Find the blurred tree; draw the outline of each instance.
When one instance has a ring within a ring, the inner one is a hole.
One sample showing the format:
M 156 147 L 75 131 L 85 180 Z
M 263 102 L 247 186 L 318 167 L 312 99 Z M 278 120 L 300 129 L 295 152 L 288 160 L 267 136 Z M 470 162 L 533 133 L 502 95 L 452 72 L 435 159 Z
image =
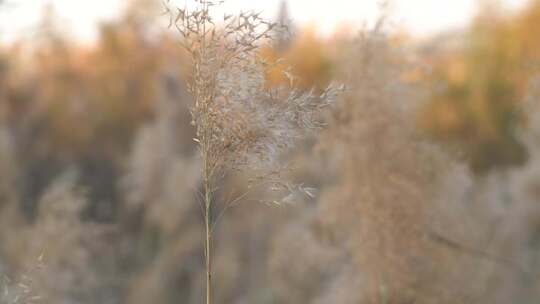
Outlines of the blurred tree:
M 51 6 L 46 9 L 38 29 L 40 34 L 33 40 L 19 40 L 13 47 L 0 50 L 0 112 L 15 137 L 18 158 L 23 165 L 24 174 L 19 183 L 24 194 L 24 209 L 32 213 L 38 197 L 51 179 L 66 167 L 76 166 L 81 172 L 80 182 L 89 188 L 90 201 L 88 215 L 92 217 L 110 218 L 111 214 L 98 216 L 99 210 L 110 210 L 114 213 L 116 201 L 116 179 L 123 164 L 124 157 L 130 150 L 132 140 L 139 126 L 152 115 L 152 105 L 159 97 L 156 88 L 162 80 L 162 73 L 166 70 L 181 69 L 182 55 L 172 47 L 172 39 L 163 34 L 149 35 L 143 15 L 153 16 L 153 12 L 146 10 L 152 2 L 138 0 L 130 3 L 126 12 L 119 20 L 100 26 L 100 34 L 95 45 L 88 47 L 81 47 L 74 44 L 64 35 L 56 14 Z M 5 53 L 5 61 L 1 53 Z
M 281 3 L 281 4 L 276 22 L 278 24 L 286 29 L 286 31 L 278 33 L 278 37 L 274 41 L 274 48 L 277 53 L 281 53 L 285 51 L 289 48 L 291 44 L 294 39 L 294 34 L 295 28 L 292 20 L 289 15 L 288 1 L 284 0 Z
M 320 90 L 325 88 L 328 84 L 330 79 L 333 65 L 333 58 L 330 53 L 325 40 L 317 35 L 315 28 L 310 27 L 302 29 L 302 31 L 297 30 L 294 23 L 289 16 L 289 10 L 287 1 L 283 0 L 281 3 L 275 23 L 283 25 L 286 30 L 277 34 L 278 35 L 270 47 L 261 48 L 262 57 L 275 64 L 270 67 L 267 73 L 267 78 L 269 86 L 289 84 L 290 80 L 285 72 L 291 69 L 292 74 L 297 75 L 300 82 L 299 86 L 306 89 L 315 88 Z
M 292 70 L 293 74 L 298 75 L 299 85 L 304 88 L 313 88 L 322 89 L 328 84 L 331 77 L 333 64 L 331 56 L 329 55 L 325 46 L 325 41 L 317 36 L 314 28 L 307 28 L 300 34 L 295 39 L 291 44 L 288 49 L 281 50 L 279 44 L 273 48 L 267 48 L 262 50 L 262 55 L 270 61 L 275 62 L 282 58 L 284 63 L 275 65 L 269 70 L 267 75 L 270 85 L 286 84 L 290 81 L 284 72 L 289 66 Z
M 508 16 L 499 11 L 497 6 L 488 1 L 483 3 L 483 8 L 458 49 L 453 48 L 438 53 L 435 60 L 433 81 L 447 83 L 446 88 L 433 92 L 433 101 L 422 115 L 421 122 L 423 128 L 433 135 L 458 144 L 464 152 L 472 169 L 479 174 L 483 174 L 493 169 L 523 164 L 527 157 L 526 151 L 516 135 L 516 130 L 524 120 L 520 107 L 532 76 L 537 73 L 540 56 L 540 42 L 535 38 L 540 32 L 540 1 L 534 1 L 522 12 L 514 16 Z

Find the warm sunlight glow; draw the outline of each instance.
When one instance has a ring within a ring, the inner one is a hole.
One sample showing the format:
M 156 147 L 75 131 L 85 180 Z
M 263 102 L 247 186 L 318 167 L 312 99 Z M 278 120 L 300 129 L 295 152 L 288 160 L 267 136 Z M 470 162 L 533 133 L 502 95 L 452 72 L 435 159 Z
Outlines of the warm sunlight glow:
M 61 20 L 65 21 L 67 34 L 77 37 L 84 41 L 94 40 L 96 33 L 95 23 L 114 18 L 126 2 L 119 0 L 95 0 L 89 1 L 77 0 L 11 0 L 9 9 L 0 16 L 0 34 L 9 40 L 21 35 L 28 37 L 37 34 L 35 24 L 40 17 L 45 6 L 52 5 Z M 437 1 L 427 0 L 395 0 L 390 2 L 390 9 L 393 26 L 398 29 L 408 31 L 415 35 L 425 36 L 446 29 L 464 27 L 475 13 L 476 1 L 470 0 Z M 360 0 L 356 1 L 346 0 L 320 1 L 308 0 L 288 0 L 291 17 L 296 23 L 302 25 L 310 24 L 316 27 L 322 35 L 333 33 L 336 27 L 345 24 L 359 26 L 366 22 L 370 23 L 380 14 L 379 1 L 373 0 Z M 266 0 L 262 1 L 244 0 L 229 0 L 226 6 L 226 10 L 251 9 L 262 11 L 266 17 L 275 16 L 282 0 Z M 524 4 L 525 0 L 506 0 L 501 2 L 510 8 L 516 8 Z M 183 5 L 183 0 L 172 0 L 175 4 Z

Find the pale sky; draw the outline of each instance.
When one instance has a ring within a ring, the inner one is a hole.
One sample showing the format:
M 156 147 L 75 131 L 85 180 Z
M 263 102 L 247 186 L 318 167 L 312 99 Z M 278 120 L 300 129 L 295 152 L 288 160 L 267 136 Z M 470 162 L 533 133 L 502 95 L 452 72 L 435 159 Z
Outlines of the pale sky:
M 125 4 L 127 0 L 7 0 L 11 5 L 0 9 L 0 34 L 1 40 L 11 40 L 22 35 L 26 37 L 31 36 L 36 30 L 35 24 L 39 20 L 45 5 L 49 3 L 53 5 L 65 28 L 66 32 L 82 41 L 92 41 L 96 35 L 96 24 L 101 21 L 114 19 Z M 464 27 L 476 12 L 476 0 L 393 0 L 391 6 L 391 20 L 395 27 L 406 30 L 415 35 L 424 36 L 446 29 Z M 311 24 L 316 26 L 321 34 L 329 34 L 337 27 L 344 24 L 359 26 L 366 22 L 372 22 L 379 14 L 378 6 L 379 0 L 288 0 L 291 17 L 296 24 L 301 25 Z M 281 0 L 227 0 L 225 11 L 251 10 L 263 11 L 267 18 L 273 18 L 277 13 Z M 527 0 L 501 0 L 502 3 L 510 9 L 520 8 Z M 177 4 L 183 5 L 187 1 L 181 0 L 171 0 Z

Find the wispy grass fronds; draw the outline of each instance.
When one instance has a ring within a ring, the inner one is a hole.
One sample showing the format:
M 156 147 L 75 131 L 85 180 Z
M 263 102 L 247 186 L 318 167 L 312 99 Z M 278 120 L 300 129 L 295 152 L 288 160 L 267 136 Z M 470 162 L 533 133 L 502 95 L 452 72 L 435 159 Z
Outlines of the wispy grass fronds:
M 258 179 L 260 185 L 272 184 L 276 187 L 282 183 L 275 177 L 282 167 L 278 162 L 280 155 L 310 131 L 320 127 L 319 113 L 335 99 L 339 88 L 330 86 L 320 94 L 300 91 L 294 88 L 294 77 L 289 75 L 292 84 L 288 87 L 266 88 L 265 72 L 268 64 L 258 56 L 261 46 L 266 42 L 272 41 L 275 34 L 287 30 L 277 23 L 269 22 L 260 17 L 260 13 L 250 12 L 243 12 L 233 15 L 224 15 L 222 20 L 215 20 L 210 12 L 224 1 L 195 0 L 194 9 L 166 7 L 170 20 L 170 27 L 174 26 L 182 37 L 182 45 L 191 57 L 192 63 L 192 77 L 188 86 L 190 92 L 193 96 L 194 102 L 191 108 L 192 120 L 197 136 L 194 140 L 198 145 L 202 164 L 203 194 L 203 206 L 206 230 L 205 250 L 207 273 L 207 304 L 211 303 L 211 236 L 213 223 L 211 217 L 216 182 L 230 171 L 247 171 L 247 169 L 263 172 Z
M 1 287 L 0 304 L 36 304 L 42 302 L 42 297 L 35 292 L 34 287 L 34 281 L 33 277 L 35 273 L 39 271 L 45 267 L 43 260 L 43 255 L 39 255 L 37 262 L 26 269 L 15 280 L 5 275 L 1 279 Z

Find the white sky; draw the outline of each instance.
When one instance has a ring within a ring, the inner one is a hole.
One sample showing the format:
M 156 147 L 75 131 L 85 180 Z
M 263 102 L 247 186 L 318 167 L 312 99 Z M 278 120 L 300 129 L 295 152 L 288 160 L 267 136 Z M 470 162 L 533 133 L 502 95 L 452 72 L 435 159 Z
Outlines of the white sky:
M 29 38 L 36 32 L 36 24 L 39 19 L 46 4 L 51 3 L 54 7 L 67 33 L 84 41 L 92 41 L 96 34 L 96 26 L 98 22 L 115 18 L 125 4 L 127 0 L 7 0 L 9 7 L 0 9 L 0 34 L 1 40 L 11 40 L 22 35 Z M 474 16 L 476 9 L 475 0 L 393 0 L 391 6 L 391 16 L 394 26 L 405 29 L 413 34 L 425 36 L 445 29 L 462 27 Z M 331 33 L 338 25 L 351 24 L 358 26 L 365 22 L 372 22 L 379 14 L 378 6 L 379 0 L 288 0 L 290 14 L 295 23 L 300 25 L 315 24 L 322 34 Z M 267 18 L 273 18 L 276 14 L 281 0 L 228 0 L 225 10 L 236 11 L 241 9 L 263 11 Z M 528 0 L 499 0 L 506 6 L 513 9 L 521 6 Z M 184 0 L 171 0 L 175 3 L 183 6 Z

